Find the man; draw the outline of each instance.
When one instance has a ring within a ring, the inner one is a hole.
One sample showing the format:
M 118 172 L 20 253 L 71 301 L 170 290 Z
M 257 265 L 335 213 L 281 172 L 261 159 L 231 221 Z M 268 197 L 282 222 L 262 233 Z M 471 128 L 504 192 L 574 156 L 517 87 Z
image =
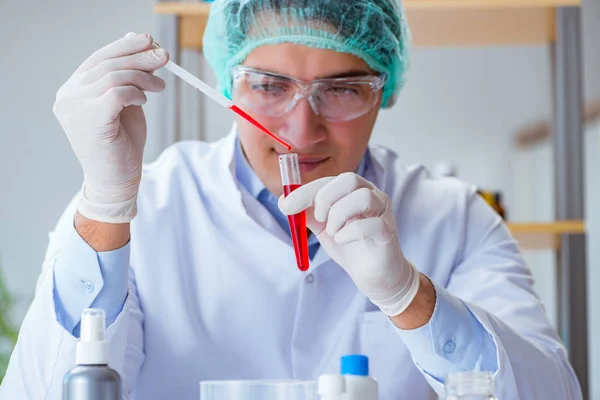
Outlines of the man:
M 287 151 L 244 120 L 238 119 L 230 135 L 217 143 L 185 142 L 170 147 L 152 165 L 141 165 L 146 129 L 143 110 L 145 91 L 160 92 L 165 83 L 151 73 L 166 64 L 169 55 L 155 48 L 150 36 L 129 34 L 94 53 L 59 90 L 54 109 L 82 166 L 85 178 L 81 192 L 63 215 L 53 233 L 33 304 L 28 312 L 1 393 L 3 398 L 60 399 L 62 377 L 73 365 L 81 312 L 89 306 L 106 310 L 112 365 L 121 374 L 127 399 L 198 399 L 198 381 L 213 379 L 316 379 L 320 374 L 335 372 L 341 355 L 360 352 L 369 356 L 372 375 L 378 379 L 381 399 L 430 399 L 442 394 L 446 374 L 457 371 L 493 371 L 499 399 L 580 399 L 580 390 L 565 351 L 533 291 L 531 276 L 502 220 L 478 196 L 474 188 L 454 180 L 430 180 L 421 166 L 405 167 L 390 150 L 367 145 L 380 108 L 391 107 L 402 85 L 407 65 L 408 30 L 402 13 L 393 0 L 322 1 L 224 0 L 213 4 L 205 39 L 205 54 L 218 76 L 220 90 L 292 145 L 299 156 L 303 185 L 283 200 L 277 157 Z M 308 273 L 297 271 L 285 216 L 307 210 L 311 264 Z

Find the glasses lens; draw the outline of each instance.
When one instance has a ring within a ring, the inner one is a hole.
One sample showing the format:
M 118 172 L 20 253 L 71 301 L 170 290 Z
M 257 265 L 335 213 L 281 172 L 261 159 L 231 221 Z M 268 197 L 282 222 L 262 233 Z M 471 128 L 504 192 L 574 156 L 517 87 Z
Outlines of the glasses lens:
M 237 97 L 236 100 L 256 112 L 268 116 L 279 116 L 285 113 L 288 107 L 293 101 L 296 93 L 298 89 L 295 83 L 288 79 L 250 71 L 240 72 L 234 82 L 234 90 Z
M 312 95 L 321 115 L 325 118 L 332 121 L 343 121 L 353 119 L 363 115 L 372 109 L 377 102 L 379 90 L 374 90 L 370 83 L 366 82 L 353 82 L 345 83 L 341 81 L 335 82 L 320 82 L 314 85 Z

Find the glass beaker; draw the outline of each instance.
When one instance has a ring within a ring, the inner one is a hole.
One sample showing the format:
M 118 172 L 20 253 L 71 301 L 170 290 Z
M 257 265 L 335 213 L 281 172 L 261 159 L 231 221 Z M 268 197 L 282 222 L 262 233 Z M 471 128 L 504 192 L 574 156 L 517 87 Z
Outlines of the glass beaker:
M 446 400 L 498 400 L 494 396 L 494 380 L 492 372 L 454 372 L 447 375 L 445 383 Z
M 317 400 L 317 385 L 315 381 L 282 380 L 214 380 L 212 381 L 200 381 L 200 400 Z

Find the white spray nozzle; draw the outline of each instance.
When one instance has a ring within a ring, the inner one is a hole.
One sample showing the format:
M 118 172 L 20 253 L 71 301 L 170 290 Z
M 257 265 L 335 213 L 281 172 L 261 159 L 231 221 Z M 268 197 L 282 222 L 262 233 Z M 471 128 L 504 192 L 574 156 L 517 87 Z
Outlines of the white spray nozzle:
M 105 341 L 105 312 L 101 309 L 85 309 L 82 314 L 80 334 L 80 339 L 77 344 L 76 351 L 76 363 L 79 365 L 108 365 L 109 351 L 108 342 Z
M 80 331 L 81 333 L 80 337 L 82 341 L 96 341 L 104 339 L 105 325 L 105 314 L 104 310 L 100 309 L 85 309 L 82 314 L 81 327 Z

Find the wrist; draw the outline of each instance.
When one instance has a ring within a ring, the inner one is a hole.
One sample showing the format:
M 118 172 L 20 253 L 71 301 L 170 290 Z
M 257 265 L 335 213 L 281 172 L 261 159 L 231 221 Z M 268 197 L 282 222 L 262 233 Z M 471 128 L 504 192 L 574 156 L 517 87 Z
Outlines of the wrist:
M 436 302 L 436 293 L 433 285 L 427 276 L 419 273 L 419 288 L 413 300 L 403 312 L 397 315 L 390 316 L 390 319 L 397 328 L 407 330 L 416 329 L 429 323 L 434 311 Z
M 77 211 L 74 217 L 74 225 L 77 232 L 84 241 L 97 252 L 101 252 L 112 251 L 120 248 L 127 244 L 130 238 L 130 223 L 125 223 L 115 224 L 96 221 L 87 218 Z

